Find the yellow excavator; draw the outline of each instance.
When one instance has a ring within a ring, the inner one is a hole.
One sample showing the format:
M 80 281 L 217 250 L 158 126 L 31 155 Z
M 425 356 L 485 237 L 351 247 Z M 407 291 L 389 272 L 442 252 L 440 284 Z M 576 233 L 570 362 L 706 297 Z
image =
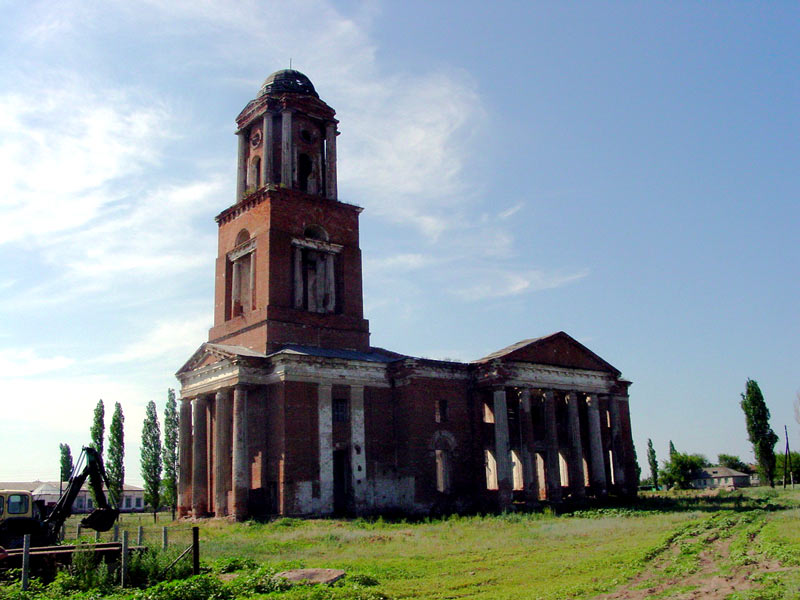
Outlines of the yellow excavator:
M 72 506 L 87 478 L 95 496 L 97 506 L 94 511 L 81 520 L 81 526 L 103 532 L 110 530 L 120 514 L 113 497 L 109 503 L 103 488 L 109 489 L 108 480 L 101 457 L 93 447 L 84 447 L 66 488 L 53 509 L 47 516 L 43 516 L 36 506 L 29 491 L 19 490 L 0 490 L 0 560 L 3 556 L 3 548 L 17 548 L 22 546 L 24 535 L 31 534 L 31 546 L 49 546 L 58 544 L 62 527 L 66 520 L 72 513 Z

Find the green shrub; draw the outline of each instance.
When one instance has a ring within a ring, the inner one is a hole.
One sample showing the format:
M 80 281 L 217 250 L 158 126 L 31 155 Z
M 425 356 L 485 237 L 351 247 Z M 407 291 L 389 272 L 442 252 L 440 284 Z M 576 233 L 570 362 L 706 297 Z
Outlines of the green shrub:
M 242 570 L 252 570 L 258 567 L 258 563 L 254 560 L 249 558 L 233 557 L 227 557 L 225 558 L 217 559 L 212 565 L 212 571 L 219 573 L 229 573 Z
M 144 590 L 140 590 L 133 596 L 133 600 L 230 600 L 235 597 L 229 588 L 215 577 L 207 574 L 203 574 L 180 580 L 162 582 Z

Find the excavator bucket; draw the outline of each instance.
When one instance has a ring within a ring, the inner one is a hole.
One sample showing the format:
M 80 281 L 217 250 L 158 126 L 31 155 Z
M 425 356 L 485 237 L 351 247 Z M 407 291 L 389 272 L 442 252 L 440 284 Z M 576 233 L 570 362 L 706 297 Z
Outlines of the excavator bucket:
M 119 515 L 119 510 L 110 508 L 98 508 L 81 520 L 81 525 L 88 528 L 103 532 L 107 531 L 112 528 Z

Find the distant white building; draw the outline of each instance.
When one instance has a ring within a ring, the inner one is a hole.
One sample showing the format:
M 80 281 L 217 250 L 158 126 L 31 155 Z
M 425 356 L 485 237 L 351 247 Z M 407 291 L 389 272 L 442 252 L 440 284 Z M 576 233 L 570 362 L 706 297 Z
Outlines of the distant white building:
M 25 482 L 0 482 L 0 489 L 26 490 L 31 492 L 34 501 L 41 501 L 47 509 L 52 508 L 59 501 L 62 491 L 66 489 L 67 483 L 60 484 L 52 481 L 44 482 L 37 480 Z M 118 508 L 123 512 L 135 512 L 144 510 L 144 492 L 143 488 L 124 483 L 122 497 Z M 92 499 L 88 489 L 88 484 L 85 484 L 73 503 L 72 513 L 90 513 L 94 508 Z
M 727 467 L 719 466 L 712 466 L 701 470 L 695 473 L 691 483 L 692 487 L 698 489 L 733 489 L 750 486 L 750 475 L 735 470 Z

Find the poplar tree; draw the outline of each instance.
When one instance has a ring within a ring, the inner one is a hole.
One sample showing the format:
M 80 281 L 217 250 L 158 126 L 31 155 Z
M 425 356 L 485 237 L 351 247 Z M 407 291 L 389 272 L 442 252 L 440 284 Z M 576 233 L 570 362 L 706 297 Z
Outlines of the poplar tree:
M 151 400 L 147 406 L 142 431 L 141 456 L 141 473 L 144 484 L 144 493 L 145 503 L 150 505 L 153 510 L 154 522 L 157 518 L 157 512 L 160 505 L 160 490 L 162 466 L 160 430 L 155 402 Z
M 775 462 L 774 447 L 778 440 L 778 436 L 774 433 L 769 424 L 770 413 L 765 403 L 761 390 L 756 381 L 747 378 L 745 393 L 741 394 L 741 401 L 740 405 L 745 415 L 746 424 L 749 440 L 753 446 L 754 453 L 758 464 L 760 474 L 764 480 L 769 482 L 770 486 L 774 488 Z
M 671 459 L 677 452 L 673 443 L 671 439 L 669 442 L 669 455 Z
M 105 427 L 104 418 L 104 405 L 101 398 L 95 407 L 93 421 L 90 431 L 91 444 L 101 458 L 103 458 L 104 438 Z M 89 490 L 94 506 L 97 506 L 98 501 L 93 487 L 89 485 Z
M 92 446 L 102 458 L 104 446 L 103 440 L 105 427 L 104 420 L 104 407 L 103 400 L 100 398 L 94 410 L 94 416 L 92 425 L 90 431 L 91 444 Z
M 106 470 L 109 482 L 109 494 L 113 502 L 119 505 L 122 503 L 124 483 L 124 418 L 120 402 L 116 402 L 109 429 L 108 452 L 108 458 L 106 466 Z
M 164 475 L 163 484 L 163 503 L 171 507 L 174 519 L 177 503 L 178 452 L 178 416 L 175 390 L 170 387 L 164 412 L 164 431 L 163 464 Z
M 70 448 L 68 444 L 62 443 L 59 445 L 60 449 L 60 493 L 62 493 L 63 489 L 61 484 L 65 481 L 69 480 L 73 470 L 73 462 Z
M 658 473 L 658 465 L 655 451 L 653 445 L 652 440 L 648 438 L 647 447 L 647 455 L 648 463 L 650 468 L 652 481 L 654 486 L 655 490 L 659 490 Z

